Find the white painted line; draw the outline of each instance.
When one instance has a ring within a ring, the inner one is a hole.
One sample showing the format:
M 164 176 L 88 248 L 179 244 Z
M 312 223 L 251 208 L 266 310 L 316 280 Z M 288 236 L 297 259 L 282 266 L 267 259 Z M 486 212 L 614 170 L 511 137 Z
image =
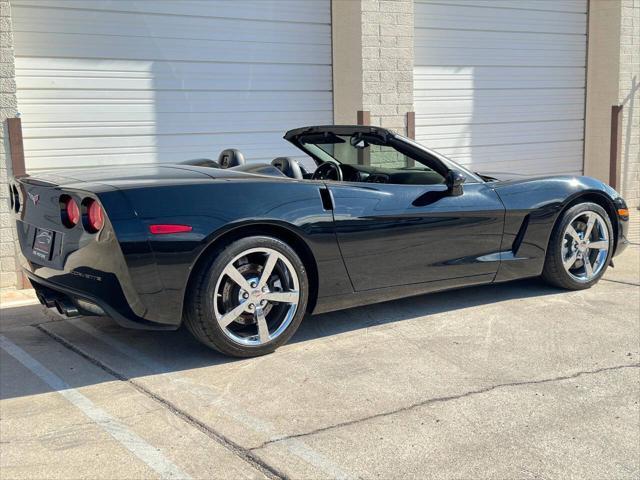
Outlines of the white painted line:
M 181 470 L 159 451 L 106 412 L 98 407 L 90 400 L 75 389 L 69 386 L 66 382 L 49 370 L 23 350 L 4 336 L 0 334 L 0 346 L 13 357 L 102 428 L 121 444 L 157 473 L 164 479 L 183 479 L 188 480 L 192 478 Z
M 193 383 L 190 379 L 183 377 L 177 373 L 158 373 L 165 378 L 179 385 L 180 389 L 184 389 L 186 384 L 190 392 L 206 400 L 211 404 L 220 405 L 223 414 L 242 424 L 247 428 L 263 435 L 269 440 L 285 437 L 273 424 L 251 415 L 239 408 L 236 402 L 229 401 L 211 387 Z M 165 372 L 169 370 L 167 365 L 162 363 L 106 334 L 90 325 L 86 320 L 73 320 L 68 323 L 135 361 L 135 364 L 143 365 L 152 371 Z M 331 478 L 345 480 L 352 478 L 337 465 L 320 453 L 316 451 L 302 440 L 295 438 L 291 438 L 276 444 L 285 448 L 292 454 L 318 469 Z

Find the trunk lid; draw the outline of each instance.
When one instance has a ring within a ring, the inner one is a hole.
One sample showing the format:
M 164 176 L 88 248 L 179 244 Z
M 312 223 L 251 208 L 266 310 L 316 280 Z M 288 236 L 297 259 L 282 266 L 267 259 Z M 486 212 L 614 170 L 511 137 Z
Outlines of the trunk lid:
M 138 182 L 142 184 L 152 181 L 164 182 L 173 180 L 208 179 L 213 177 L 202 171 L 202 167 L 183 167 L 175 165 L 149 165 L 147 166 L 130 166 L 108 167 L 53 171 L 37 173 L 33 176 L 27 176 L 19 178 L 22 183 L 43 186 L 50 186 L 67 187 L 82 184 L 98 184 L 113 185 L 117 183 L 130 184 Z

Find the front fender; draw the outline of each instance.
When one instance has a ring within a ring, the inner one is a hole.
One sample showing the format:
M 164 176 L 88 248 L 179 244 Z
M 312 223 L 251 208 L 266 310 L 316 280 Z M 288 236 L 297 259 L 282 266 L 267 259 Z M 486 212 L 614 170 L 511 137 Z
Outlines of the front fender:
M 617 240 L 614 246 L 616 254 L 624 248 L 628 221 L 619 217 L 616 212 L 618 208 L 626 208 L 624 201 L 614 189 L 594 178 L 582 176 L 558 176 L 494 183 L 493 187 L 503 202 L 506 208 L 505 226 L 502 251 L 510 250 L 513 254 L 501 264 L 496 281 L 502 281 L 531 276 L 536 276 L 541 274 L 551 233 L 560 214 L 567 208 L 582 198 L 589 199 L 603 205 L 611 217 L 615 235 Z

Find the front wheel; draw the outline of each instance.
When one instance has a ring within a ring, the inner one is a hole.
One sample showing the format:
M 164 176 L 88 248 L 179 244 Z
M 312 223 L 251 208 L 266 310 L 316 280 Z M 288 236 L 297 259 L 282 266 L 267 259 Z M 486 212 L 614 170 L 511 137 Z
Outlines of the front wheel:
M 577 204 L 566 211 L 554 227 L 547 251 L 542 277 L 550 284 L 563 288 L 573 290 L 589 288 L 599 280 L 605 272 L 611 257 L 613 242 L 613 231 L 609 217 L 605 210 L 599 205 L 590 202 Z
M 225 354 L 238 357 L 251 357 L 270 353 L 283 344 L 295 333 L 305 314 L 308 296 L 308 281 L 304 264 L 290 246 L 275 237 L 254 236 L 238 240 L 216 254 L 201 268 L 192 284 L 193 290 L 189 296 L 185 319 L 186 326 L 199 341 Z

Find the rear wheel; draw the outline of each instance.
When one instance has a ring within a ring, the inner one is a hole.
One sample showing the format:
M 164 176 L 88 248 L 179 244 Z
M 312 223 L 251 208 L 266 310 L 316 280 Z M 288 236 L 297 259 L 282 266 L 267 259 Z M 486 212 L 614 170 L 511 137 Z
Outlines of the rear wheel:
M 613 241 L 613 232 L 610 220 L 605 210 L 597 204 L 591 203 L 581 203 L 567 210 L 554 228 L 549 244 L 542 276 L 547 282 L 562 288 L 574 290 L 589 288 L 599 280 L 605 272 L 611 257 Z
M 295 333 L 305 314 L 308 296 L 308 282 L 304 265 L 294 250 L 282 241 L 271 237 L 255 236 L 236 241 L 214 256 L 197 274 L 188 302 L 185 320 L 186 325 L 195 337 L 205 344 L 225 354 L 240 357 L 259 356 L 273 351 L 288 340 Z

